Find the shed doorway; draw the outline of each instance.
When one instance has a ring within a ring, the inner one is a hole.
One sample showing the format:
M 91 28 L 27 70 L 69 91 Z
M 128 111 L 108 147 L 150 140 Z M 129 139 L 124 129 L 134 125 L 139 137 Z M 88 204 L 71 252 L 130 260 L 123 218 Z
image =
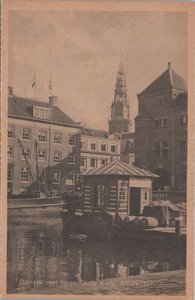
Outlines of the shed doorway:
M 136 216 L 140 215 L 141 201 L 140 197 L 141 195 L 141 189 L 139 188 L 131 187 L 130 190 L 129 208 L 129 215 L 133 215 Z

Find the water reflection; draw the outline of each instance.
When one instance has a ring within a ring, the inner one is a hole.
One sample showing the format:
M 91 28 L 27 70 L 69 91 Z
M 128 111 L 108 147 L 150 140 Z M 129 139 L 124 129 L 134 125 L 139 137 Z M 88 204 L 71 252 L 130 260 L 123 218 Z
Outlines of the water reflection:
M 161 247 L 155 248 L 150 245 L 144 245 L 138 242 L 128 246 L 115 244 L 89 242 L 74 239 L 70 240 L 64 239 L 62 224 L 60 220 L 50 220 L 41 224 L 32 224 L 24 225 L 21 223 L 16 223 L 10 222 L 8 228 L 8 251 L 7 255 L 8 259 L 8 267 L 7 282 L 8 292 L 15 292 L 40 288 L 49 288 L 53 286 L 58 286 L 62 282 L 68 281 L 75 282 L 98 280 L 117 277 L 124 278 L 131 276 L 156 272 L 175 270 L 185 268 L 185 251 L 182 249 L 174 249 L 170 248 L 165 251 Z

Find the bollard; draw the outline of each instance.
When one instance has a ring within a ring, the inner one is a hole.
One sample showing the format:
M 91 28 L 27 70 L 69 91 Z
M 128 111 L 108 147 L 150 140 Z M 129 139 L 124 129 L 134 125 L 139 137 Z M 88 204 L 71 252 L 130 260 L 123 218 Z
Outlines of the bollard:
M 181 235 L 181 222 L 180 218 L 176 218 L 175 221 L 175 233 L 177 237 L 180 237 Z

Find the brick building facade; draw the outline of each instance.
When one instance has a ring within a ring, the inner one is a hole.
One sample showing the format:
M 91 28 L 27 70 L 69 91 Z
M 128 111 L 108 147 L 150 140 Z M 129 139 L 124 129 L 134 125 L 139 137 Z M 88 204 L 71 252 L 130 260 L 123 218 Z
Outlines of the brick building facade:
M 57 97 L 53 96 L 49 98 L 49 103 L 18 97 L 13 94 L 13 89 L 9 87 L 8 122 L 8 195 L 30 194 L 37 195 L 38 189 L 47 195 L 56 195 L 62 193 L 66 189 L 75 187 L 77 173 L 80 173 L 80 128 L 77 123 L 67 116 L 57 105 Z
M 160 189 L 185 190 L 186 188 L 187 139 L 187 90 L 185 81 L 174 71 L 169 62 L 168 67 L 160 76 L 138 95 L 138 114 L 135 120 L 135 157 L 137 165 L 144 167 L 157 174 L 160 175 L 160 179 L 154 181 L 154 189 Z
M 81 130 L 81 174 L 85 171 L 99 167 L 105 165 L 109 163 L 113 160 L 118 159 L 120 158 L 121 146 L 121 141 L 114 136 L 109 136 L 109 135 L 106 131 L 94 129 L 83 127 Z

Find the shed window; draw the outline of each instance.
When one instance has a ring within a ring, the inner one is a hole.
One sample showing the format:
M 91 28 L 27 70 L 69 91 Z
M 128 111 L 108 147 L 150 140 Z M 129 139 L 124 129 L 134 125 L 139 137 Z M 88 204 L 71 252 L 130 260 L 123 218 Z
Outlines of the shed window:
M 104 191 L 105 189 L 104 185 L 95 185 L 94 188 L 94 206 L 103 207 L 105 203 Z

